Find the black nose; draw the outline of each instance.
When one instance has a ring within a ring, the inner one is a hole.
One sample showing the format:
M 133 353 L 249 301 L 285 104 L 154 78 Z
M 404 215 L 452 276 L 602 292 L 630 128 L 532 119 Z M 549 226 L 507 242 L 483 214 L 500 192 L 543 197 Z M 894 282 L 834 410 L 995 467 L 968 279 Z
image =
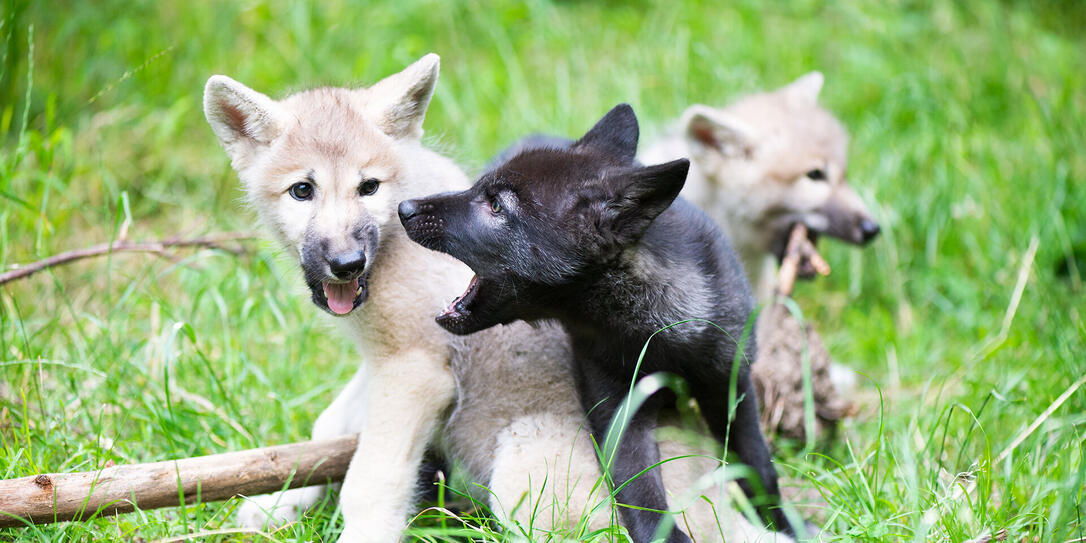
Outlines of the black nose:
M 355 251 L 338 255 L 329 260 L 329 266 L 332 273 L 336 278 L 343 280 L 351 279 L 361 274 L 365 267 L 366 263 L 366 258 L 363 252 L 359 251 Z
M 869 242 L 879 234 L 880 228 L 878 224 L 868 218 L 861 221 L 860 227 L 863 243 Z
M 403 200 L 398 207 L 398 212 L 401 222 L 405 222 L 418 213 L 419 207 L 415 200 Z

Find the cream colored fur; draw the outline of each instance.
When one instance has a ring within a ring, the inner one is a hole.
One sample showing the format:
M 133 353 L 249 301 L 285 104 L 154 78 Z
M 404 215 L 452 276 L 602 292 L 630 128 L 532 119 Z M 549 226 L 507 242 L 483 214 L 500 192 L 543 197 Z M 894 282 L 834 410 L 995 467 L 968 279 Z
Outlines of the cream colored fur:
M 454 260 L 427 250 L 406 239 L 394 210 L 400 200 L 469 185 L 466 177 L 451 161 L 421 146 L 421 114 L 429 100 L 437 74 L 437 56 L 430 55 L 369 89 L 316 89 L 276 102 L 222 75 L 210 78 L 204 95 L 208 121 L 227 149 L 253 207 L 284 247 L 300 259 L 303 236 L 315 230 L 333 242 L 348 237 L 348 225 L 363 219 L 378 225 L 381 239 L 379 254 L 369 255 L 369 296 L 362 308 L 338 320 L 343 336 L 355 341 L 362 356 L 358 373 L 314 425 L 314 439 L 358 432 L 360 442 L 342 486 L 341 501 L 345 523 L 343 541 L 397 541 L 410 507 L 418 465 L 443 413 L 455 397 L 455 382 L 449 367 L 452 338 L 431 319 L 450 293 L 449 283 L 467 282 L 471 274 Z M 306 490 L 269 501 L 284 506 L 278 517 L 287 520 L 320 493 Z M 315 197 L 309 202 L 298 202 L 287 194 L 288 187 L 308 176 L 315 180 Z M 382 180 L 378 192 L 368 197 L 359 197 L 356 191 L 360 175 Z M 242 510 L 242 519 L 254 523 L 268 499 Z
M 767 302 L 772 292 L 776 263 L 772 253 L 793 223 L 802 222 L 815 231 L 855 241 L 860 221 L 870 218 L 870 212 L 846 180 L 848 135 L 839 122 L 816 102 L 824 80 L 820 72 L 812 72 L 775 91 L 749 96 L 721 109 L 703 105 L 689 106 L 675 128 L 644 151 L 640 159 L 649 165 L 683 157 L 691 158 L 691 167 L 682 195 L 704 209 L 729 235 L 760 301 Z M 824 171 L 826 180 L 812 180 L 806 173 L 818 169 Z
M 413 505 L 417 469 L 427 444 L 437 445 L 475 481 L 489 487 L 489 505 L 508 525 L 534 526 L 535 532 L 573 529 L 588 510 L 593 512 L 591 527 L 606 526 L 611 512 L 598 483 L 600 473 L 571 377 L 568 337 L 556 326 L 514 323 L 462 338 L 447 334 L 432 318 L 467 285 L 472 272 L 458 262 L 408 241 L 396 217 L 396 205 L 404 199 L 468 187 L 468 180 L 454 163 L 420 145 L 422 120 L 437 77 L 438 57 L 430 55 L 367 89 L 317 89 L 275 101 L 224 76 L 212 76 L 205 91 L 205 114 L 228 154 L 260 219 L 293 257 L 300 259 L 305 232 L 319 231 L 332 240 L 346 235 L 347 226 L 362 220 L 380 225 L 380 249 L 369 255 L 369 298 L 346 317 L 335 318 L 343 338 L 356 342 L 360 355 L 358 372 L 314 424 L 314 439 L 357 432 L 360 442 L 342 486 L 341 501 L 345 526 L 340 541 L 397 542 Z M 255 527 L 292 521 L 324 495 L 321 486 L 250 498 L 238 512 L 241 523 Z M 730 541 L 774 536 L 733 512 L 722 516 Z M 308 176 L 315 180 L 315 197 L 300 203 L 287 194 L 288 187 Z M 360 175 L 382 180 L 377 193 L 361 198 L 355 191 Z M 716 524 L 716 517 L 701 510 L 696 516 L 703 523 Z M 694 480 L 701 474 L 688 469 L 684 480 Z M 686 450 L 670 443 L 668 451 Z

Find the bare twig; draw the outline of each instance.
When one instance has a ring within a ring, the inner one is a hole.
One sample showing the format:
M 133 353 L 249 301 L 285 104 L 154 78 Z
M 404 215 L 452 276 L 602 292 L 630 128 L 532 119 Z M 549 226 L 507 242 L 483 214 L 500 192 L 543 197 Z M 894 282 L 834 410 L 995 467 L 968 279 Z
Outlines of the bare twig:
M 345 436 L 329 440 L 313 441 L 161 462 L 107 467 L 99 471 L 62 474 L 44 474 L 0 481 L 0 528 L 74 520 L 87 520 L 93 517 L 172 506 L 188 503 L 217 501 L 240 495 L 251 496 L 279 490 L 342 480 L 357 444 L 357 436 Z
M 1029 279 L 1036 254 L 1039 247 L 1039 238 L 1035 233 L 1032 237 L 1019 267 L 1016 283 L 999 332 L 995 336 L 988 339 L 976 355 L 978 360 L 984 360 L 1001 347 L 1009 336 L 1010 329 L 1022 298 Z
M 1084 384 L 1086 384 L 1086 375 L 1083 375 L 1050 404 L 1048 408 L 1040 415 L 1003 450 L 998 456 L 995 461 L 997 463 L 1001 462 L 1005 459 L 1020 445 L 1024 442 L 1026 438 L 1039 428 L 1054 412 Z
M 793 227 L 779 270 L 776 294 L 786 296 L 790 296 L 793 289 L 794 283 L 801 266 L 808 264 L 820 275 L 829 275 L 831 270 L 828 264 L 821 256 L 808 238 L 808 229 L 804 224 L 798 223 Z
M 990 543 L 993 541 L 1004 541 L 1008 538 L 1008 533 L 1006 529 L 1002 528 L 991 534 L 985 534 L 973 539 L 967 540 L 967 543 Z
M 176 536 L 153 540 L 152 543 L 175 543 L 192 541 L 213 536 L 222 535 L 245 535 L 260 536 L 269 541 L 276 541 L 274 535 L 261 530 L 250 528 L 225 528 L 227 529 L 205 530 L 199 531 Z
M 24 278 L 49 268 L 87 258 L 122 252 L 135 252 L 154 253 L 163 255 L 166 248 L 200 247 L 217 249 L 240 255 L 245 250 L 225 245 L 226 242 L 247 240 L 258 238 L 257 234 L 246 232 L 234 232 L 190 239 L 173 239 L 145 242 L 134 242 L 120 239 L 110 243 L 105 243 L 86 248 L 64 252 L 0 274 L 0 285 L 18 279 Z

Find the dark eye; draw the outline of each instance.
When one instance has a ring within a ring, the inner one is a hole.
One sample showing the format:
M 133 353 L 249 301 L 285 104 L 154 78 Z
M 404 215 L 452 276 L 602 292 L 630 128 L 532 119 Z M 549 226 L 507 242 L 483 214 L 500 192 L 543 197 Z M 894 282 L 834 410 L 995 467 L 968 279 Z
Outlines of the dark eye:
M 360 195 L 365 196 L 374 194 L 378 189 L 380 183 L 377 179 L 371 178 L 363 181 L 359 186 L 358 190 Z
M 820 169 L 812 169 L 805 174 L 809 179 L 817 181 L 826 181 L 826 176 L 824 170 Z
M 497 214 L 501 213 L 502 209 L 501 204 L 496 197 L 491 200 L 491 209 L 493 213 Z
M 301 201 L 306 201 L 311 199 L 313 194 L 313 185 L 308 182 L 297 182 L 288 189 L 288 193 L 295 199 Z

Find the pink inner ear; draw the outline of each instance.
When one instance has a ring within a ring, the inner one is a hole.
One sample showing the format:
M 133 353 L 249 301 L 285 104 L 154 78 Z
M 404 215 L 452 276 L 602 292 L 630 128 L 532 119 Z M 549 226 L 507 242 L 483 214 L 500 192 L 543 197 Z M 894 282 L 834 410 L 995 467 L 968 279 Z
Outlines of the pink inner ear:
M 246 118 L 241 109 L 231 104 L 222 104 L 221 109 L 223 115 L 223 119 L 236 134 L 249 134 L 246 130 Z
M 692 134 L 697 140 L 710 147 L 719 147 L 719 142 L 715 136 L 715 132 L 710 126 L 700 125 L 692 128 Z

